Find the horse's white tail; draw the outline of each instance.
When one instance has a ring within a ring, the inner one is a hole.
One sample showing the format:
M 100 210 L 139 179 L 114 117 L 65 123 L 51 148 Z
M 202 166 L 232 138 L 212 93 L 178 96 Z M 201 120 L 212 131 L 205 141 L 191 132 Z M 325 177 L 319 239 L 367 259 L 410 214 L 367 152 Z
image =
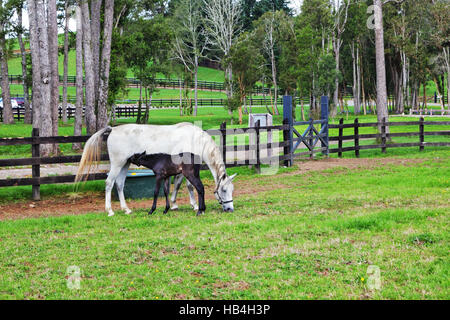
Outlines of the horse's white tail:
M 110 133 L 112 129 L 109 125 L 105 128 L 100 130 L 91 136 L 87 141 L 84 148 L 82 156 L 75 179 L 75 184 L 81 181 L 84 175 L 85 181 L 91 172 L 94 163 L 94 168 L 98 165 L 101 155 L 101 148 L 104 135 Z

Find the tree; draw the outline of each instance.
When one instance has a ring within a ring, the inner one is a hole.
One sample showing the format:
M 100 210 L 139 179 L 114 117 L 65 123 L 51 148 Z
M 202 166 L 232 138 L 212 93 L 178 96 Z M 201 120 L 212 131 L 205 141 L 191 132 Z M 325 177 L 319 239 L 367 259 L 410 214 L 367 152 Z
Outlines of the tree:
M 278 74 L 277 67 L 280 48 L 279 44 L 280 34 L 280 24 L 287 18 L 283 11 L 276 12 L 268 11 L 259 18 L 255 23 L 255 31 L 261 43 L 261 47 L 263 54 L 266 58 L 271 71 L 271 79 L 274 90 L 274 111 L 278 116 L 279 112 L 277 107 L 278 93 Z
M 17 13 L 18 20 L 15 28 L 15 32 L 17 37 L 21 54 L 22 79 L 22 83 L 24 95 L 24 106 L 25 112 L 24 123 L 28 124 L 32 124 L 32 118 L 30 105 L 29 90 L 29 84 L 28 86 L 29 81 L 27 71 L 27 64 L 26 53 L 23 39 L 22 37 L 24 32 L 24 28 L 22 22 L 23 18 L 23 14 L 22 12 L 24 3 L 22 1 L 18 1 L 15 8 Z
M 333 98 L 333 105 L 330 113 L 332 117 L 336 116 L 337 112 L 338 99 L 339 91 L 339 83 L 340 63 L 340 50 L 343 42 L 342 35 L 345 30 L 346 25 L 348 16 L 348 11 L 350 4 L 350 0 L 333 0 L 334 31 L 332 37 L 333 49 L 335 56 L 336 75 L 335 82 L 335 88 Z
M 376 73 L 377 95 L 377 109 L 377 119 L 380 124 L 378 128 L 381 133 L 381 123 L 383 119 L 388 119 L 387 97 L 386 72 L 385 54 L 384 45 L 383 15 L 383 5 L 394 0 L 374 0 L 374 7 L 373 5 L 374 14 L 375 46 L 376 50 Z M 389 133 L 389 127 L 387 127 L 385 132 Z M 399 3 L 404 1 L 395 1 Z
M 42 96 L 40 88 L 41 75 L 40 74 L 40 63 L 39 42 L 39 38 L 36 23 L 37 25 L 36 12 L 36 0 L 28 0 L 27 5 L 28 12 L 29 18 L 30 42 L 30 48 L 32 60 L 32 101 L 33 109 L 32 107 L 33 117 L 33 128 L 40 128 L 41 124 L 41 115 L 40 115 L 42 103 Z
M 11 101 L 10 92 L 8 68 L 8 51 L 6 41 L 6 36 L 8 32 L 8 22 L 12 16 L 12 12 L 7 4 L 5 4 L 0 0 L 0 53 L 1 81 L 2 97 L 3 107 L 3 122 L 6 124 L 10 124 L 14 123 L 14 119 Z
M 331 11 L 327 0 L 305 0 L 302 5 L 301 10 L 301 14 L 295 18 L 296 42 L 299 54 L 298 59 L 298 78 L 299 92 L 301 96 L 309 95 L 310 104 L 310 110 L 315 113 L 319 112 L 319 104 L 321 89 L 319 86 L 319 64 L 322 58 L 329 54 L 328 48 L 332 46 L 326 44 L 327 39 L 331 36 L 332 23 L 331 16 Z M 322 63 L 321 67 L 331 67 L 335 68 L 335 64 L 327 63 Z M 327 74 L 330 73 L 335 74 L 335 70 L 326 70 Z
M 99 98 L 98 105 L 97 126 L 97 130 L 106 127 L 107 123 L 107 113 L 108 93 L 111 53 L 112 30 L 113 26 L 114 10 L 114 0 L 105 0 L 104 25 L 103 38 L 102 45 L 103 43 L 100 65 L 99 90 L 98 96 Z
M 94 64 L 94 58 L 92 48 L 92 43 L 91 24 L 89 10 L 88 0 L 81 0 L 82 21 L 83 33 L 83 56 L 85 76 L 85 117 L 87 133 L 90 134 L 94 134 L 97 130 L 96 125 L 97 123 L 95 109 L 95 87 Z
M 41 136 L 53 136 L 53 131 L 51 97 L 51 72 L 49 51 L 48 30 L 48 25 L 46 17 L 46 8 L 44 0 L 28 0 L 28 7 L 30 26 L 30 32 L 36 35 L 30 38 L 30 43 L 31 50 L 37 51 L 38 55 L 33 57 L 33 63 L 38 64 L 39 69 L 33 69 L 33 77 L 36 70 L 39 76 L 36 83 L 33 79 L 33 92 L 36 90 L 40 91 L 39 119 L 38 126 Z M 40 144 L 40 151 L 42 156 L 47 156 L 54 151 L 54 146 L 47 144 Z M 33 112 L 37 108 L 36 101 L 33 101 Z M 35 41 L 38 43 L 31 43 Z
M 211 40 L 212 45 L 217 48 L 218 53 L 215 58 L 219 61 L 228 56 L 232 45 L 236 39 L 241 29 L 240 16 L 241 18 L 241 8 L 240 3 L 236 0 L 204 0 L 205 19 L 206 29 Z M 233 96 L 232 83 L 232 65 L 228 63 L 229 64 L 222 64 L 225 70 L 226 88 L 226 93 L 229 100 Z M 229 110 L 229 114 L 232 115 L 232 110 Z
M 233 65 L 233 80 L 237 85 L 239 93 L 240 103 L 238 108 L 239 112 L 239 124 L 242 124 L 243 117 L 242 108 L 245 98 L 252 90 L 255 84 L 260 78 L 262 71 L 263 57 L 259 52 L 259 50 L 255 44 L 254 41 L 248 33 L 243 33 L 231 48 L 228 56 L 225 62 Z
M 447 74 L 447 96 L 448 110 L 450 110 L 450 36 L 449 38 L 450 30 L 450 2 L 443 0 L 432 1 L 434 5 L 431 11 L 431 15 L 434 17 L 433 22 L 435 31 L 432 36 L 435 45 L 437 49 L 441 50 L 441 54 L 443 65 L 443 69 L 445 69 Z
M 191 72 L 194 76 L 194 99 L 195 103 L 194 108 L 194 116 L 197 116 L 198 98 L 198 73 L 199 59 L 205 56 L 205 52 L 209 43 L 207 35 L 203 25 L 202 8 L 203 0 L 181 0 L 178 4 L 173 19 L 173 23 L 175 27 L 174 54 L 177 60 L 181 62 L 189 72 Z
M 57 15 L 57 11 L 56 0 L 47 0 L 47 16 L 48 38 L 48 49 L 50 68 L 50 88 L 51 92 L 50 99 L 50 106 L 52 121 L 52 136 L 58 136 L 58 122 L 59 100 L 59 83 L 58 60 L 58 36 Z M 53 149 L 53 153 L 58 153 L 57 144 L 52 145 Z
M 150 18 L 141 17 L 132 23 L 126 31 L 126 35 L 129 49 L 126 54 L 129 65 L 133 70 L 136 76 L 140 81 L 144 89 L 144 94 L 150 97 L 150 104 L 157 85 L 156 80 L 158 72 L 167 74 L 169 69 L 169 50 L 172 43 L 173 35 L 172 31 L 169 27 L 168 22 L 163 16 L 159 14 Z M 149 115 L 149 107 L 148 98 L 146 98 L 146 111 L 142 118 L 139 110 L 137 123 L 147 123 Z
M 63 62 L 63 86 L 62 109 L 62 119 L 63 123 L 67 123 L 67 110 L 68 96 L 67 92 L 68 82 L 68 69 L 69 47 L 69 20 L 71 15 L 71 11 L 69 8 L 69 0 L 65 0 L 64 3 L 64 40 L 63 57 L 64 55 Z
M 82 131 L 82 113 L 84 97 L 83 86 L 83 20 L 82 16 L 81 3 L 80 1 L 76 1 L 75 6 L 76 30 L 76 100 L 74 128 L 74 135 L 77 136 L 81 135 Z M 73 150 L 81 150 L 81 143 L 75 143 L 71 146 Z

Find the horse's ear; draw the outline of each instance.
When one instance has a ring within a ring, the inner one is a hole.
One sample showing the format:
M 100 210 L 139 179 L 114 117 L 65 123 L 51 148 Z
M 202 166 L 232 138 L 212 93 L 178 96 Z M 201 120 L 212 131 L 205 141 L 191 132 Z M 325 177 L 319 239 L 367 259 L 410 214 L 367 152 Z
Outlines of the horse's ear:
M 229 177 L 231 181 L 236 177 L 237 173 L 234 174 Z
M 146 155 L 146 151 L 143 152 L 138 156 L 142 157 L 140 156 L 145 156 Z

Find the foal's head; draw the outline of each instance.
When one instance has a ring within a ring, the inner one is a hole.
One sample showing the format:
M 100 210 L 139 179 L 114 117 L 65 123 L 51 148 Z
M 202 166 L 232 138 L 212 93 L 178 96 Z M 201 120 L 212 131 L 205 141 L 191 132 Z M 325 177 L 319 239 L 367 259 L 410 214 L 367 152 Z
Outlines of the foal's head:
M 146 155 L 146 151 L 143 151 L 145 152 L 139 154 L 139 153 L 134 154 L 134 155 L 129 158 L 129 161 L 134 164 L 140 166 L 141 164 L 141 158 Z
M 233 196 L 232 196 L 234 188 L 232 181 L 235 177 L 238 174 L 234 174 L 231 176 L 227 176 L 225 173 L 219 180 L 217 187 L 214 193 L 216 198 L 222 206 L 223 210 L 227 212 L 232 212 L 234 211 L 233 200 Z

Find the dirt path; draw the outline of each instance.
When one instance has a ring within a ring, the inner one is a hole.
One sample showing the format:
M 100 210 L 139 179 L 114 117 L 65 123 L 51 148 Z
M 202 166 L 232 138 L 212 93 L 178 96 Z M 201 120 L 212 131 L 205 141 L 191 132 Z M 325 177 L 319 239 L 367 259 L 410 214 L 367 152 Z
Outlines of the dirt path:
M 17 203 L 4 204 L 0 205 L 0 220 L 18 219 L 34 217 L 38 217 L 68 215 L 74 215 L 92 212 L 104 212 L 104 192 L 94 193 L 90 193 L 63 195 L 38 201 L 25 201 Z M 345 159 L 327 158 L 329 159 L 297 161 L 295 163 L 296 170 L 286 173 L 276 175 L 277 179 L 273 179 L 273 176 L 261 176 L 261 179 L 266 179 L 266 183 L 255 184 L 253 179 L 246 180 L 242 179 L 235 182 L 235 189 L 240 191 L 235 193 L 235 198 L 244 195 L 269 191 L 275 188 L 284 188 L 280 182 L 284 176 L 303 174 L 313 171 L 321 171 L 333 168 L 341 167 L 351 169 L 380 167 L 386 164 L 411 165 L 424 161 L 420 159 Z M 131 209 L 151 208 L 152 200 L 144 199 L 146 200 L 133 200 L 127 202 Z M 208 180 L 204 181 L 205 186 L 206 200 L 214 200 L 213 192 L 214 188 L 213 181 Z M 183 186 L 177 201 L 178 204 L 185 205 L 189 205 L 189 200 L 186 190 Z M 113 204 L 113 210 L 119 210 L 120 206 L 117 200 Z M 163 202 L 159 200 L 159 210 Z

